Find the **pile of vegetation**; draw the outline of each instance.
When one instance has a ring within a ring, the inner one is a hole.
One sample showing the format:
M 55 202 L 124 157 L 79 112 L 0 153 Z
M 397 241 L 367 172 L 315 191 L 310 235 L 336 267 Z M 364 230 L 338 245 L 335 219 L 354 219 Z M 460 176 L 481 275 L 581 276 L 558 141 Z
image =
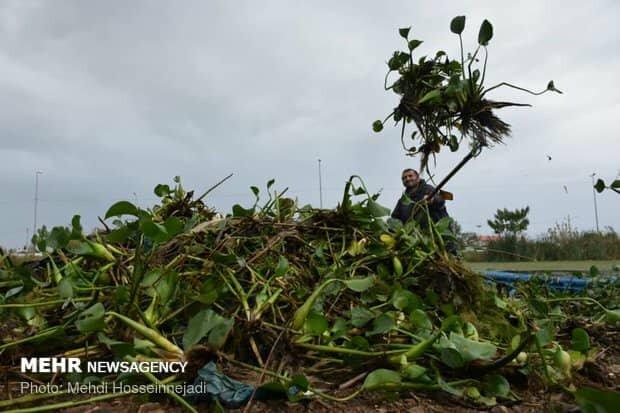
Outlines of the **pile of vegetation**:
M 256 202 L 250 208 L 234 205 L 232 214 L 222 217 L 183 189 L 178 179 L 175 186 L 159 185 L 154 189 L 162 203 L 146 210 L 124 201 L 113 204 L 105 214 L 105 228 L 85 237 L 77 215 L 70 226 L 40 231 L 34 239 L 45 257 L 39 261 L 15 265 L 7 256 L 0 261 L 2 328 L 0 350 L 5 384 L 20 378 L 18 357 L 55 355 L 107 360 L 183 360 L 193 367 L 183 376 L 158 377 L 140 373 L 107 376 L 35 374 L 30 379 L 60 383 L 109 381 L 170 383 L 194 381 L 198 368 L 214 360 L 221 370 L 258 385 L 261 393 L 298 402 L 319 397 L 338 404 L 368 392 L 446 392 L 459 402 L 473 407 L 517 403 L 534 389 L 551 388 L 575 397 L 582 405 L 617 400 L 618 394 L 592 388 L 576 388 L 583 383 L 600 388 L 616 386 L 607 375 L 603 355 L 618 357 L 618 346 L 611 339 L 620 318 L 616 290 L 606 287 L 583 296 L 551 296 L 542 285 L 513 297 L 503 297 L 446 253 L 445 245 L 452 235 L 447 220 L 422 230 L 417 223 L 382 219 L 388 213 L 366 189 L 362 181 L 354 177 L 347 183 L 341 203 L 333 211 L 301 207 L 267 183 L 267 199 L 260 203 L 261 190 L 253 186 Z M 26 411 L 42 411 L 123 396 L 117 393 L 86 400 L 60 401 Z M 0 402 L 0 408 L 34 402 L 31 394 Z M 178 395 L 170 395 L 190 412 L 197 408 Z M 64 398 L 65 392 L 43 396 Z
M 39 382 L 190 383 L 209 376 L 210 391 L 187 398 L 168 389 L 167 394 L 178 406 L 193 412 L 205 403 L 210 407 L 243 407 L 246 411 L 259 400 L 283 399 L 279 403 L 308 403 L 319 400 L 333 408 L 373 394 L 441 394 L 444 400 L 478 409 L 503 404 L 534 403 L 550 407 L 555 403 L 579 404 L 586 411 L 610 411 L 620 403 L 612 367 L 618 364 L 618 344 L 614 339 L 620 318 L 616 285 L 594 286 L 581 297 L 547 292 L 544 285 L 528 285 L 509 297 L 501 294 L 445 251 L 447 243 L 453 241 L 449 219 L 420 228 L 415 218 L 405 223 L 385 218 L 389 212 L 355 175 L 345 185 L 342 199 L 334 210 L 300 207 L 269 181 L 264 191 L 250 187 L 257 200 L 249 208 L 234 204 L 231 215 L 221 216 L 202 202 L 211 190 L 198 197 L 184 190 L 178 178 L 173 186 L 159 185 L 153 190 L 162 202 L 146 210 L 124 200 L 111 206 L 101 221 L 104 227 L 87 236 L 76 215 L 69 226 L 40 231 L 33 240 L 44 257 L 34 262 L 14 262 L 8 255 L 0 258 L 0 308 L 4 322 L 0 330 L 0 359 L 7 398 L 0 406 L 15 413 L 55 410 L 130 395 L 122 392 L 95 396 L 89 399 L 72 398 L 65 391 L 17 396 L 10 385 L 25 378 Z M 399 78 L 389 88 L 399 96 L 399 103 L 389 117 L 402 124 L 401 141 L 408 123 L 418 127 L 412 136 L 418 147 L 407 147 L 408 154 L 420 154 L 423 170 L 444 145 L 456 150 L 464 140 L 471 144 L 470 152 L 445 181 L 489 144 L 502 141 L 511 128 L 492 111 L 517 104 L 489 100 L 487 93 L 505 84 L 484 88 L 487 45 L 494 31 L 486 19 L 481 26 L 475 53 L 459 60 L 452 60 L 443 52 L 413 60 L 413 52 L 422 42 L 409 39 L 410 28 L 399 29 L 408 50 L 395 52 L 388 63 L 389 73 L 398 72 Z M 19 357 L 52 355 L 93 360 L 147 360 L 188 361 L 189 369 L 182 375 L 161 376 L 148 373 L 124 373 L 99 377 L 83 374 L 34 374 L 24 377 L 17 364 Z M 461 38 L 466 18 L 458 15 L 449 28 Z M 483 71 L 472 69 L 480 49 L 486 53 Z M 429 213 L 424 202 L 412 209 L 415 217 Z M 253 385 L 248 388 L 221 373 Z M 381 130 L 385 121 L 376 121 L 372 128 Z M 557 91 L 551 81 L 545 91 Z

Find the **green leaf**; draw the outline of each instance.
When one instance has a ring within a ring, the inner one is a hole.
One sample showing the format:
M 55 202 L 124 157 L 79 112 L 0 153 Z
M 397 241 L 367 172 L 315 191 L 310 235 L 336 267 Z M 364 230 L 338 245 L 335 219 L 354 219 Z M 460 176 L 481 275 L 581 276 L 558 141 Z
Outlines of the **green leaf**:
M 169 186 L 165 184 L 158 184 L 154 189 L 154 193 L 159 197 L 163 197 L 170 194 L 171 190 Z
M 383 206 L 371 199 L 369 199 L 368 202 L 367 206 L 369 211 L 372 216 L 377 218 L 385 216 L 390 215 L 391 211 L 390 209 Z
M 59 296 L 64 299 L 71 298 L 73 295 L 73 286 L 71 280 L 66 277 L 65 276 L 60 282 L 58 286 L 59 292 Z
M 540 346 L 543 347 L 548 344 L 552 342 L 555 338 L 555 329 L 553 325 L 550 321 L 546 320 L 539 323 L 539 329 L 536 333 L 535 337 L 539 342 Z
M 420 309 L 415 309 L 410 315 L 411 324 L 417 329 L 432 330 L 432 323 L 426 313 Z
M 76 239 L 78 239 L 82 237 L 82 233 L 83 229 L 79 219 L 81 219 L 80 215 L 74 215 L 71 222 L 72 227 L 71 234 L 71 238 Z
M 312 312 L 307 316 L 305 323 L 305 329 L 308 334 L 312 335 L 319 336 L 328 329 L 328 322 L 325 316 Z
M 433 89 L 427 93 L 420 99 L 418 103 L 421 104 L 428 101 L 438 99 L 441 95 L 441 91 L 438 89 Z
M 491 39 L 493 35 L 493 28 L 490 22 L 489 21 L 485 19 L 481 25 L 478 37 L 478 43 L 481 45 L 486 46 Z
M 373 285 L 374 281 L 374 276 L 369 276 L 364 278 L 358 278 L 343 280 L 344 284 L 350 289 L 356 292 L 362 292 L 367 290 Z
M 416 295 L 410 291 L 400 288 L 395 290 L 392 296 L 391 300 L 391 304 L 398 310 L 410 312 L 417 308 L 422 308 L 423 304 L 422 300 Z
M 165 226 L 159 223 L 154 222 L 149 219 L 147 219 L 140 222 L 140 228 L 144 234 L 151 239 L 156 242 L 164 242 L 170 238 L 167 231 Z
M 594 186 L 595 190 L 600 193 L 604 190 L 606 186 L 603 180 L 599 178 Z
M 474 360 L 489 360 L 493 358 L 497 352 L 497 348 L 493 343 L 481 342 L 468 339 L 458 334 L 451 333 L 449 339 L 454 345 L 456 349 L 463 357 L 466 362 Z
M 411 27 L 406 27 L 408 28 L 400 28 L 399 31 L 400 36 L 406 39 L 408 38 L 408 35 L 410 31 Z
M 606 310 L 605 313 L 606 317 L 606 321 L 611 324 L 614 324 L 620 322 L 620 309 L 615 309 L 617 310 Z
M 482 388 L 486 395 L 500 397 L 507 397 L 510 392 L 510 385 L 508 381 L 502 375 L 496 374 L 491 374 L 484 377 L 483 382 Z
M 230 330 L 233 324 L 233 320 L 225 318 L 216 313 L 210 309 L 199 311 L 189 322 L 183 338 L 183 345 L 186 350 L 208 335 L 207 341 L 214 349 L 218 349 L 223 345 Z
M 458 350 L 449 347 L 445 347 L 441 349 L 440 357 L 441 355 L 441 361 L 448 366 L 452 368 L 459 368 L 464 366 L 465 362 L 461 354 Z
M 377 390 L 383 387 L 388 387 L 391 385 L 401 385 L 401 377 L 399 373 L 395 371 L 386 369 L 377 369 L 368 374 L 365 379 L 362 387 L 366 390 Z
M 374 319 L 372 325 L 372 329 L 366 335 L 375 335 L 384 334 L 388 332 L 393 328 L 394 328 L 395 324 L 394 320 L 389 315 L 385 314 L 381 314 L 381 315 Z
M 163 225 L 169 237 L 171 238 L 177 235 L 183 231 L 184 227 L 184 225 L 180 218 L 174 217 L 169 217 L 164 223 Z
M 408 47 L 410 51 L 412 51 L 418 47 L 424 42 L 420 40 L 412 40 L 408 42 Z
M 351 322 L 354 327 L 362 327 L 375 317 L 374 313 L 369 310 L 365 308 L 360 306 L 356 306 L 351 309 Z
M 402 371 L 403 376 L 410 380 L 414 380 L 418 379 L 423 376 L 426 372 L 427 370 L 426 368 L 414 363 L 410 363 L 412 364 L 407 365 Z
M 111 206 L 106 213 L 104 219 L 107 219 L 111 217 L 118 217 L 124 215 L 129 215 L 139 217 L 139 209 L 133 204 L 127 201 L 119 201 Z
M 576 328 L 572 330 L 571 339 L 571 348 L 574 350 L 584 352 L 588 351 L 590 347 L 590 342 L 588 333 L 582 328 Z
M 289 263 L 287 259 L 282 254 L 279 259 L 278 264 L 275 270 L 275 276 L 277 277 L 281 277 L 285 275 L 288 270 L 289 266 Z
M 620 180 L 614 180 L 610 185 L 610 187 L 616 189 L 620 189 Z
M 243 207 L 238 204 L 235 204 L 232 208 L 233 216 L 238 217 L 248 217 L 253 215 L 254 213 L 254 208 L 248 209 L 243 208 Z
M 258 196 L 260 191 L 258 187 L 254 186 L 251 186 L 250 188 L 254 195 L 257 196 Z
M 450 26 L 450 29 L 452 33 L 458 34 L 460 35 L 463 31 L 464 30 L 466 17 L 464 16 L 457 16 L 452 19 Z
M 377 132 L 381 132 L 383 129 L 383 124 L 381 120 L 377 120 L 373 122 L 372 127 L 373 131 L 379 133 Z
M 309 386 L 309 382 L 305 375 L 300 374 L 291 377 L 290 385 L 294 385 L 298 387 L 301 391 L 307 391 Z
M 577 390 L 574 395 L 581 409 L 582 413 L 613 413 L 618 411 L 618 406 L 620 406 L 620 392 L 618 392 L 607 390 L 602 390 L 584 387 Z
M 97 303 L 85 310 L 80 314 L 75 322 L 76 328 L 82 333 L 88 333 L 103 330 L 105 327 L 104 317 L 105 311 L 103 304 Z

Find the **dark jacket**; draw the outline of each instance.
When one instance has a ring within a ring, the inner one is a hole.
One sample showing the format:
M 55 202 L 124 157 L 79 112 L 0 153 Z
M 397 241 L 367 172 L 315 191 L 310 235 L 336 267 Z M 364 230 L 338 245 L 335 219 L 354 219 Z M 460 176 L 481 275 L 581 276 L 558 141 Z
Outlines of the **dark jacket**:
M 392 218 L 398 219 L 404 223 L 411 218 L 411 214 L 414 207 L 417 203 L 423 200 L 424 196 L 430 194 L 435 188 L 421 179 L 419 184 L 414 191 L 406 190 L 400 199 L 391 215 Z M 429 205 L 429 214 L 434 223 L 443 218 L 449 216 L 445 206 L 445 201 L 439 194 L 435 194 L 433 201 Z M 421 225 L 426 226 L 426 215 L 421 207 L 415 218 Z

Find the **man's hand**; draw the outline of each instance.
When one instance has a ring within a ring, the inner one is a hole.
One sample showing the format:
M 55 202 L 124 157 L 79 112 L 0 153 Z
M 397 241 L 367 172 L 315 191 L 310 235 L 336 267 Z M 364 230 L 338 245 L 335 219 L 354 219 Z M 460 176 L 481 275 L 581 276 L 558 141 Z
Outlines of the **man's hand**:
M 430 197 L 430 194 L 425 194 L 427 195 L 424 195 L 423 199 L 426 203 L 430 204 L 435 202 L 435 197 Z

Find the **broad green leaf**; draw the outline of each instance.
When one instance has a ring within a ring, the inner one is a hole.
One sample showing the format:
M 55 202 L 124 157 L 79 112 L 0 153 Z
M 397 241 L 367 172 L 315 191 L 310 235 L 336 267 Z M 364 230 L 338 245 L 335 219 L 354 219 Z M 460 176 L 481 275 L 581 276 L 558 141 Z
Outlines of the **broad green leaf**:
M 383 387 L 388 387 L 391 385 L 400 385 L 402 380 L 400 374 L 395 371 L 387 369 L 377 369 L 368 374 L 365 379 L 362 387 L 366 390 L 377 390 Z
M 360 306 L 356 306 L 351 309 L 351 322 L 354 327 L 362 327 L 375 317 L 374 313 L 369 310 L 365 308 Z
M 620 322 L 620 309 L 615 309 L 617 310 L 606 310 L 605 313 L 606 317 L 606 321 L 611 324 L 614 324 Z
M 539 342 L 540 346 L 544 347 L 546 345 L 552 342 L 555 338 L 555 329 L 552 323 L 548 320 L 539 321 L 539 329 L 536 333 L 536 338 Z
M 620 189 L 620 180 L 614 180 L 610 185 L 610 187 L 616 189 Z
M 160 198 L 170 194 L 171 190 L 169 186 L 165 184 L 159 184 L 155 186 L 154 190 L 155 196 L 156 194 Z
M 441 349 L 440 357 L 443 363 L 452 368 L 459 368 L 464 366 L 465 362 L 461 354 L 458 350 L 449 347 L 445 347 Z
M 485 394 L 492 396 L 501 397 L 507 397 L 510 392 L 510 385 L 506 378 L 501 375 L 497 374 L 490 374 L 484 377 L 483 382 L 482 388 Z
M 427 370 L 426 368 L 414 363 L 411 363 L 406 366 L 402 371 L 403 376 L 410 380 L 415 380 L 421 377 L 425 374 Z
M 302 391 L 307 391 L 309 386 L 309 382 L 305 375 L 300 374 L 291 377 L 290 385 L 292 385 L 296 386 Z
M 574 393 L 575 398 L 581 409 L 582 413 L 613 413 L 618 412 L 618 408 L 620 405 L 620 392 L 617 392 L 609 390 L 602 390 L 584 387 L 579 389 Z
M 324 316 L 317 313 L 312 312 L 307 316 L 305 323 L 305 329 L 308 334 L 319 336 L 328 329 L 328 321 Z
M 254 213 L 254 208 L 248 209 L 243 208 L 243 207 L 238 204 L 235 204 L 232 208 L 233 216 L 238 217 L 248 217 L 253 215 Z
M 163 225 L 169 237 L 171 238 L 177 235 L 183 231 L 184 225 L 182 221 L 178 218 L 176 217 L 169 217 L 164 223 Z
M 397 309 L 403 311 L 412 311 L 413 309 L 421 307 L 421 300 L 415 294 L 410 291 L 401 288 L 394 291 L 391 300 L 391 304 Z
M 595 188 L 597 192 L 601 193 L 605 188 L 606 186 L 603 180 L 602 179 L 598 179 L 595 184 L 594 187 Z
M 186 350 L 198 342 L 208 334 L 208 342 L 216 349 L 222 346 L 230 329 L 233 324 L 233 320 L 224 318 L 210 309 L 199 311 L 189 322 L 183 338 L 183 345 Z
M 103 304 L 97 303 L 85 310 L 80 314 L 75 322 L 77 329 L 82 333 L 88 333 L 103 330 L 105 327 L 104 317 L 105 311 Z
M 432 330 L 432 323 L 428 316 L 425 312 L 420 309 L 416 309 L 411 312 L 410 317 L 411 323 L 416 329 Z
M 491 39 L 493 35 L 493 28 L 490 22 L 489 21 L 485 19 L 481 25 L 478 37 L 478 43 L 481 45 L 486 46 Z
M 464 16 L 457 16 L 453 18 L 451 22 L 450 27 L 451 32 L 456 34 L 460 34 L 464 31 L 466 17 Z
M 127 201 L 119 201 L 111 206 L 106 213 L 104 219 L 107 219 L 111 217 L 119 217 L 123 215 L 129 215 L 139 217 L 139 209 L 133 204 Z
M 395 326 L 395 322 L 388 314 L 382 314 L 373 320 L 372 325 L 372 329 L 366 335 L 375 335 L 384 334 L 388 332 Z
M 571 339 L 571 348 L 576 351 L 585 352 L 589 350 L 590 346 L 590 342 L 588 333 L 582 328 L 576 328 L 572 330 Z
M 377 218 L 380 217 L 386 216 L 390 214 L 390 209 L 383 206 L 373 200 L 369 200 L 367 206 L 369 211 L 372 216 Z
M 420 40 L 412 40 L 408 42 L 408 47 L 410 51 L 412 51 L 418 47 L 424 42 Z
M 370 346 L 369 342 L 364 337 L 360 336 L 353 336 L 349 342 L 348 341 L 347 347 L 356 349 L 361 350 L 368 350 Z
M 364 278 L 356 278 L 345 280 L 343 280 L 344 284 L 350 289 L 356 292 L 362 292 L 367 290 L 373 285 L 374 281 L 374 276 L 369 276 Z
M 64 299 L 71 298 L 73 295 L 73 286 L 71 280 L 66 277 L 60 281 L 60 282 L 58 286 L 59 294 L 60 297 Z
M 223 347 L 225 343 L 229 333 L 234 323 L 234 320 L 226 318 L 220 317 L 217 323 L 211 330 L 208 335 L 207 342 L 212 349 L 219 349 Z
M 410 31 L 411 27 L 406 27 L 408 28 L 400 28 L 399 31 L 400 36 L 406 39 L 408 38 L 408 35 Z
M 493 344 L 485 342 L 481 342 L 468 339 L 460 335 L 451 332 L 449 339 L 455 346 L 455 347 L 463 357 L 464 361 L 481 360 L 489 360 L 493 358 L 497 351 L 497 347 Z
M 140 228 L 144 234 L 151 239 L 156 242 L 164 242 L 171 238 L 170 237 L 167 231 L 165 226 L 159 223 L 154 222 L 149 219 L 147 219 L 140 222 Z

